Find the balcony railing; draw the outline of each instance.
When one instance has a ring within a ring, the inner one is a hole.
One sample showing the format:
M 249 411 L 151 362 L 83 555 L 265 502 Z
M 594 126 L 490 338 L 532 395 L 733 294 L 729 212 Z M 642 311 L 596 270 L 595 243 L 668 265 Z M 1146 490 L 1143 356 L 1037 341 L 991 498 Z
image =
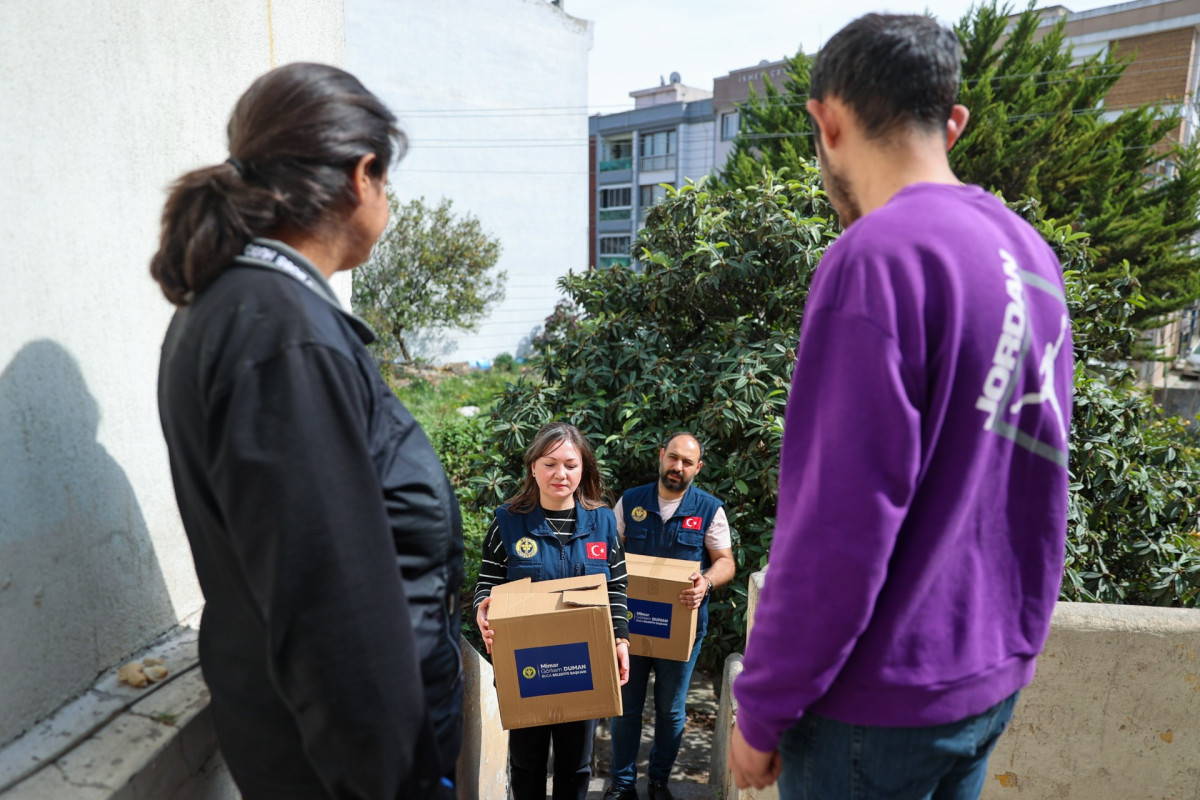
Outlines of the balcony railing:
M 599 221 L 624 220 L 631 220 L 631 208 L 625 208 L 623 209 L 611 209 L 599 211 L 598 216 Z
M 632 168 L 632 158 L 628 157 L 626 158 L 612 159 L 599 162 L 598 170 L 602 172 L 609 171 L 627 170 Z
M 667 155 L 644 156 L 641 158 L 640 169 L 645 172 L 661 170 L 674 169 L 676 165 L 676 154 L 665 154 Z

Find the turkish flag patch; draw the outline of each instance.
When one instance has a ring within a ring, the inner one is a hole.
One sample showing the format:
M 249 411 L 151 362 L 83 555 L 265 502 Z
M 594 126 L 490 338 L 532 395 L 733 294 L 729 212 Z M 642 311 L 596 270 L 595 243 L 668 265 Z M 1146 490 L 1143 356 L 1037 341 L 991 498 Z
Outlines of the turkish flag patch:
M 607 545 L 603 542 L 593 542 L 587 544 L 587 555 L 589 559 L 607 559 Z
M 692 516 L 690 517 L 685 517 L 682 522 L 682 527 L 691 530 L 702 530 L 702 517 L 698 516 Z

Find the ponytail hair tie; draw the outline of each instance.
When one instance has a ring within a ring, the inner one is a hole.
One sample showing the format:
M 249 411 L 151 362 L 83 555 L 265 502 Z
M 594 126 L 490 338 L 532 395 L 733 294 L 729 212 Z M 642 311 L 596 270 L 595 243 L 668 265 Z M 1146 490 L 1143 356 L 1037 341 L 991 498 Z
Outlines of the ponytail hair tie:
M 239 160 L 233 157 L 229 157 L 226 161 L 226 163 L 231 164 L 242 179 L 246 177 L 246 172 L 244 164 Z

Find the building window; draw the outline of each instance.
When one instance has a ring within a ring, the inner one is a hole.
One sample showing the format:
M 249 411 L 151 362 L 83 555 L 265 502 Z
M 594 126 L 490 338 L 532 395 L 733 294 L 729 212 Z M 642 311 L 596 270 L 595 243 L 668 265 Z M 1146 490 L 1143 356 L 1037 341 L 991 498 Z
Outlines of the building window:
M 600 267 L 628 266 L 632 263 L 629 253 L 631 242 L 631 235 L 621 236 L 600 236 L 599 241 L 599 254 L 598 261 Z
M 599 207 L 602 209 L 621 208 L 627 208 L 631 206 L 631 187 L 626 186 L 624 187 L 604 188 L 600 190 L 600 196 Z
M 740 126 L 740 113 L 736 110 L 722 115 L 721 120 L 721 136 L 722 140 L 731 140 L 737 137 Z
M 627 186 L 623 187 L 613 187 L 601 189 L 599 195 L 599 208 L 598 217 L 599 221 L 620 220 L 629 220 L 631 216 L 631 207 L 632 187 Z
M 633 147 L 632 137 L 625 139 L 607 139 L 603 140 L 602 159 L 599 164 L 599 171 L 610 171 L 630 169 L 632 165 Z
M 669 130 L 641 136 L 640 143 L 640 154 L 641 158 L 640 167 L 641 171 L 650 171 L 670 169 L 674 169 L 676 164 L 677 142 L 677 134 L 675 130 Z
M 601 236 L 599 240 L 599 251 L 601 255 L 608 256 L 628 256 L 630 248 L 631 238 L 628 234 L 621 236 Z
M 647 185 L 639 187 L 639 212 L 642 219 L 644 219 L 651 207 L 659 203 L 667 197 L 667 186 L 662 184 L 655 185 Z

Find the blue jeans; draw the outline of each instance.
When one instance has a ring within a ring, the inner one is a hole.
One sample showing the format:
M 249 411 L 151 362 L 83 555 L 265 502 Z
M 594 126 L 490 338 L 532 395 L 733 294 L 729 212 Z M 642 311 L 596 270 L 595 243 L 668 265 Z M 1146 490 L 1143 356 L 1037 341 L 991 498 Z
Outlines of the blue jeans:
M 643 726 L 642 717 L 650 671 L 655 673 L 655 719 L 654 738 L 649 760 L 649 780 L 667 782 L 679 750 L 686 719 L 686 699 L 690 681 L 702 643 L 702 632 L 698 631 L 690 659 L 684 662 L 630 655 L 629 680 L 622 689 L 623 716 L 611 718 L 612 759 L 611 772 L 612 786 L 621 789 L 633 789 L 637 779 L 636 764 Z
M 779 747 L 783 764 L 778 788 L 781 800 L 978 800 L 986 779 L 987 761 L 993 747 L 1011 719 L 1019 692 L 979 715 L 953 723 L 924 727 L 894 728 L 853 725 L 809 714 L 784 734 Z

